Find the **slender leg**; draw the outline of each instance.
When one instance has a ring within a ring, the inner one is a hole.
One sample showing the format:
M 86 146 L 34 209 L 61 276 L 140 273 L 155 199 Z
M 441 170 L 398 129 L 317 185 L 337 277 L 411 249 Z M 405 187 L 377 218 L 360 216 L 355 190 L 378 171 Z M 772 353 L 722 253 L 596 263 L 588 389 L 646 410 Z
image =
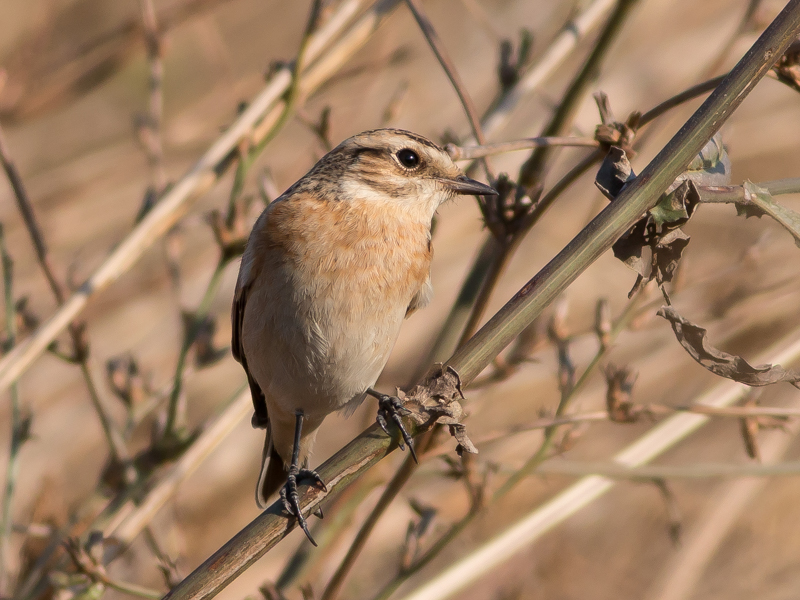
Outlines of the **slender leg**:
M 366 393 L 376 398 L 379 403 L 378 413 L 376 419 L 379 425 L 387 435 L 392 436 L 388 430 L 387 422 L 389 419 L 396 425 L 400 432 L 403 440 L 398 442 L 401 450 L 405 449 L 404 442 L 408 447 L 414 461 L 418 463 L 417 457 L 414 446 L 413 439 L 406 430 L 402 422 L 401 415 L 408 414 L 409 411 L 402 406 L 402 402 L 397 396 L 391 396 L 378 392 L 371 388 L 367 388 Z
M 315 546 L 318 546 L 310 533 L 305 519 L 299 505 L 299 497 L 297 483 L 299 479 L 311 479 L 313 484 L 319 485 L 326 493 L 328 489 L 316 471 L 299 467 L 299 457 L 302 426 L 304 416 L 302 411 L 297 411 L 292 458 L 286 483 L 279 493 L 285 508 L 289 514 L 294 516 L 310 542 Z

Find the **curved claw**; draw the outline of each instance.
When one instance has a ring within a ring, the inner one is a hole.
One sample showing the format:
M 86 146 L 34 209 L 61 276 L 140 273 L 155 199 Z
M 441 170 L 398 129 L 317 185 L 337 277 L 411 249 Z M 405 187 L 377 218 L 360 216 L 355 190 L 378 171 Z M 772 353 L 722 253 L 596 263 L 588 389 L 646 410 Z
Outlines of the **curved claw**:
M 402 440 L 398 440 L 398 445 L 401 450 L 405 450 L 405 445 L 407 445 L 414 461 L 418 464 L 418 459 L 414 447 L 413 438 L 409 435 L 402 422 L 401 415 L 410 414 L 409 410 L 403 407 L 402 402 L 398 397 L 379 393 L 372 390 L 368 390 L 369 393 L 378 399 L 379 407 L 376 421 L 384 432 L 389 435 L 387 419 L 390 419 L 397 427 L 401 434 Z
M 298 469 L 295 467 L 290 467 L 286 483 L 280 491 L 280 497 L 287 513 L 294 517 L 310 542 L 316 547 L 317 545 L 308 528 L 307 522 L 301 511 L 299 504 L 299 495 L 297 487 L 297 483 L 299 479 L 311 479 L 313 485 L 319 485 L 323 491 L 327 492 L 328 488 L 316 471 L 309 469 Z

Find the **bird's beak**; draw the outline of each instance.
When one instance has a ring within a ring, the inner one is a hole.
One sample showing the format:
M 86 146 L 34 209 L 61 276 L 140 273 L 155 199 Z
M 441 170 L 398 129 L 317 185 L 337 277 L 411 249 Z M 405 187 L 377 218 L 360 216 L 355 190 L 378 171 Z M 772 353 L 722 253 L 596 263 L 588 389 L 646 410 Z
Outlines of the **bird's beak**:
M 491 195 L 498 195 L 498 191 L 487 185 L 469 178 L 463 175 L 461 175 L 453 179 L 442 180 L 442 183 L 450 190 L 456 194 Z

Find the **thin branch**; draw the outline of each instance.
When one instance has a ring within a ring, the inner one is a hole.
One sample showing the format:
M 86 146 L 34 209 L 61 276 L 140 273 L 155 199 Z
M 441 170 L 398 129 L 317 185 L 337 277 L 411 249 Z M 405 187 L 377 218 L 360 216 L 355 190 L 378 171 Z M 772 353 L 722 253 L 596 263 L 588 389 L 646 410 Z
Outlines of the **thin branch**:
M 101 398 L 98 385 L 90 368 L 88 344 L 85 338 L 85 326 L 74 321 L 68 325 L 72 346 L 73 360 L 79 364 L 94 408 L 97 414 L 107 442 L 113 463 L 125 465 L 126 479 L 132 480 L 135 475 L 129 466 L 131 457 L 121 434 L 107 413 L 105 404 Z M 32 203 L 20 174 L 12 160 L 4 138 L 2 127 L 0 127 L 0 159 L 14 191 L 14 196 L 30 237 L 36 250 L 37 260 L 48 282 L 58 305 L 63 307 L 66 295 L 64 286 L 56 276 L 52 266 L 42 230 L 36 218 Z
M 370 512 L 367 518 L 361 525 L 355 538 L 348 548 L 347 552 L 329 581 L 322 595 L 320 600 L 333 600 L 338 597 L 346 578 L 364 547 L 376 524 L 385 511 L 402 489 L 416 470 L 417 463 L 406 456 L 401 466 L 396 472 L 382 493 L 377 503 Z
M 162 436 L 163 442 L 168 446 L 176 442 L 180 444 L 185 435 L 181 430 L 183 426 L 183 420 L 180 411 L 185 371 L 189 352 L 196 340 L 201 323 L 209 314 L 212 302 L 216 295 L 222 282 L 222 277 L 228 262 L 223 255 L 217 263 L 198 307 L 194 313 L 188 318 L 183 341 L 176 364 L 172 387 L 168 403 L 166 420 Z
M 568 146 L 573 147 L 589 147 L 596 148 L 600 146 L 599 142 L 593 138 L 571 137 L 537 137 L 498 143 L 463 147 L 453 144 L 447 144 L 445 149 L 454 161 L 471 160 L 491 155 L 542 147 Z
M 677 106 L 714 90 L 724 79 L 728 75 L 722 75 L 700 83 L 687 89 L 680 93 L 666 100 L 644 113 L 639 120 L 639 125 L 642 126 L 651 122 Z
M 600 66 L 620 33 L 631 12 L 639 0 L 618 0 L 613 11 L 607 20 L 590 54 L 566 91 L 556 111 L 541 136 L 563 136 L 571 127 L 580 105 L 599 73 Z M 526 190 L 540 184 L 554 151 L 553 147 L 540 147 L 535 150 L 520 169 L 518 183 Z
M 239 117 L 186 174 L 164 196 L 161 200 L 111 253 L 105 261 L 47 322 L 0 361 L 0 392 L 4 391 L 31 365 L 53 340 L 86 306 L 90 298 L 108 286 L 135 263 L 149 246 L 172 227 L 187 209 L 190 204 L 211 188 L 230 166 L 240 142 L 244 137 L 253 138 L 256 144 L 261 138 L 256 135 L 259 124 L 274 122 L 282 112 L 282 98 L 291 83 L 290 69 L 284 68 L 277 71 L 264 88 Z M 309 47 L 309 68 L 302 77 L 310 89 L 315 89 L 343 64 L 371 35 L 395 9 L 400 0 L 381 0 L 344 32 L 348 22 L 332 18 L 336 27 L 321 27 Z M 351 13 L 352 2 L 341 7 Z
M 59 306 L 64 303 L 66 295 L 63 287 L 54 274 L 43 234 L 33 211 L 33 205 L 23 182 L 22 178 L 11 157 L 2 128 L 0 126 L 0 161 L 11 185 L 19 209 L 35 249 L 37 259 Z
M 479 115 L 445 47 L 428 17 L 420 0 L 405 0 L 407 4 L 425 37 L 445 72 L 458 96 L 467 116 L 475 138 L 480 145 L 485 145 L 486 141 L 483 131 Z M 495 181 L 495 176 L 488 160 L 485 156 L 481 160 L 489 181 Z
M 752 465 L 759 471 L 746 474 L 749 478 L 728 482 L 706 499 L 707 508 L 693 519 L 693 526 L 682 541 L 681 546 L 665 564 L 661 574 L 657 577 L 644 597 L 650 600 L 684 600 L 692 596 L 696 584 L 732 528 L 741 523 L 741 515 L 768 482 L 764 479 L 756 480 L 751 477 L 769 476 L 769 470 L 775 470 L 775 476 L 783 468 L 790 467 L 791 463 L 777 464 Z M 788 433 L 775 431 L 768 433 L 760 443 L 762 456 L 766 463 L 776 462 L 796 443 L 797 426 L 793 426 Z
M 603 18 L 615 6 L 616 0 L 594 0 L 584 11 L 567 24 L 549 45 L 547 50 L 538 61 L 509 92 L 500 99 L 483 121 L 484 131 L 491 134 L 500 129 L 507 123 L 512 111 L 522 99 L 540 86 L 566 59 L 587 36 L 601 23 Z

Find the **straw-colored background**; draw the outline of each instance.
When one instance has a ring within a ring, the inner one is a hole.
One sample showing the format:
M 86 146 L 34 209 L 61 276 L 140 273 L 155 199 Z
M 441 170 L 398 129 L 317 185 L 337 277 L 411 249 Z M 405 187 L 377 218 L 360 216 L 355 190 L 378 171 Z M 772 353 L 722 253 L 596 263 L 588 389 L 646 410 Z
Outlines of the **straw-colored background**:
M 47 104 L 40 98 L 70 67 L 69 57 L 84 43 L 126 21 L 140 23 L 136 0 L 4 0 L 0 9 L 0 65 L 8 68 L 8 83 L 0 95 L 0 122 L 32 197 L 58 272 L 81 282 L 130 230 L 149 178 L 147 160 L 133 134 L 133 116 L 146 110 L 148 67 L 141 41 L 122 48 L 109 78 L 76 94 L 60 93 Z M 269 62 L 295 56 L 310 2 L 231 0 L 215 3 L 167 33 L 164 62 L 164 155 L 168 179 L 176 180 L 235 117 L 237 104 L 258 92 Z M 515 559 L 461 594 L 461 598 L 641 598 L 653 593 L 680 549 L 670 543 L 665 506 L 655 485 L 622 482 L 610 495 L 579 513 Z M 767 220 L 737 218 L 731 206 L 702 207 L 686 231 L 692 235 L 676 305 L 689 318 L 703 324 L 724 349 L 752 356 L 800 325 L 800 256 L 789 235 Z M 132 352 L 154 386 L 164 385 L 173 372 L 181 334 L 180 307 L 195 308 L 218 255 L 203 214 L 226 203 L 230 175 L 195 205 L 178 232 L 183 286 L 178 298 L 170 285 L 160 243 L 86 310 L 93 359 L 100 370 L 108 358 Z M 456 96 L 405 7 L 401 6 L 366 46 L 302 110 L 313 119 L 330 105 L 332 142 L 383 124 L 386 107 L 407 86 L 403 101 L 389 123 L 439 140 L 448 128 L 461 136 L 469 132 Z M 33 416 L 32 440 L 23 446 L 14 522 L 61 523 L 95 487 L 108 453 L 78 370 L 46 355 L 21 380 L 22 403 Z M 747 1 L 640 0 L 594 87 L 607 93 L 618 118 L 649 107 L 698 81 L 738 24 Z M 689 598 L 794 598 L 800 588 L 800 519 L 797 478 L 771 479 L 738 516 Z M 184 576 L 257 514 L 253 494 L 262 438 L 244 422 L 188 482 L 153 524 L 158 536 Z M 435 0 L 425 5 L 480 110 L 495 94 L 498 41 L 529 27 L 540 54 L 572 13 L 587 3 L 516 0 Z M 800 163 L 800 95 L 767 78 L 723 128 L 736 183 L 797 176 Z M 435 239 L 434 303 L 408 321 L 380 383 L 386 391 L 405 383 L 443 320 L 484 235 L 474 201 L 467 199 L 442 207 Z M 681 351 L 664 320 L 648 317 L 621 338 L 610 359 L 638 370 L 637 401 L 686 404 L 718 381 Z M 344 598 L 366 598 L 393 573 L 411 512 L 406 499 L 414 497 L 439 509 L 438 527 L 462 515 L 466 501 L 461 487 L 442 477 L 442 462 L 427 462 L 385 516 L 351 576 Z M 554 350 L 549 349 L 503 384 L 469 393 L 469 430 L 474 437 L 533 419 L 557 402 Z M 496 310 L 606 203 L 587 176 L 571 189 L 529 235 L 498 286 L 489 310 Z M 533 478 L 481 518 L 414 581 L 420 582 L 524 514 L 571 481 L 565 477 Z M 596 299 L 606 296 L 617 313 L 635 276 L 609 255 L 590 268 L 567 292 L 569 331 L 580 335 L 590 330 Z M 0 215 L 16 265 L 16 290 L 42 318 L 55 310 L 7 184 L 0 182 Z M 268 166 L 280 191 L 300 177 L 323 152 L 309 128 L 294 119 L 269 146 L 253 172 Z M 240 367 L 229 357 L 187 379 L 188 415 L 193 425 L 210 418 L 245 380 Z M 663 463 L 747 462 L 736 420 L 716 421 L 663 458 Z M 511 123 L 493 136 L 496 141 L 538 134 L 561 90 L 586 53 L 583 48 L 514 112 Z M 708 521 L 727 483 L 716 480 L 677 480 L 672 486 L 687 537 Z M 569 459 L 603 460 L 650 425 L 596 425 L 566 454 Z M 279 573 L 301 538 L 297 531 L 223 592 L 222 598 L 242 598 Z M 314 461 L 318 465 L 374 419 L 374 404 L 368 403 L 348 421 L 332 416 L 319 435 Z M 115 577 L 157 588 L 163 583 L 145 546 L 138 542 L 110 570 Z M 521 464 L 537 445 L 538 434 L 524 434 L 482 448 L 480 457 L 508 467 Z M 633 166 L 639 171 L 690 113 L 696 102 L 664 118 Z M 212 309 L 218 319 L 217 344 L 229 344 L 228 312 L 238 263 L 230 266 Z M 347 528 L 335 553 L 310 578 L 319 592 L 355 531 Z M 590 135 L 599 119 L 592 99 L 585 99 L 574 132 Z M 598 375 L 576 405 L 585 411 L 603 405 L 603 383 Z M 762 404 L 798 402 L 798 392 L 787 386 L 765 391 Z M 590 336 L 579 336 L 572 355 L 581 370 L 597 346 Z M 8 401 L 0 404 L 0 462 L 4 465 L 8 440 Z M 751 33 L 738 39 L 724 65 L 733 65 L 756 37 Z M 500 168 L 514 174 L 526 153 L 495 159 Z M 370 475 L 383 481 L 402 457 L 391 456 Z M 768 23 L 783 3 L 764 2 L 761 24 Z M 375 492 L 355 515 L 362 520 L 375 498 Z M 561 169 L 580 154 L 564 151 Z M 27 89 L 13 87 L 28 74 Z M 246 193 L 257 192 L 252 175 Z M 785 203 L 800 209 L 797 195 Z M 144 426 L 136 443 L 147 441 Z M 155 0 L 157 9 L 174 4 Z

